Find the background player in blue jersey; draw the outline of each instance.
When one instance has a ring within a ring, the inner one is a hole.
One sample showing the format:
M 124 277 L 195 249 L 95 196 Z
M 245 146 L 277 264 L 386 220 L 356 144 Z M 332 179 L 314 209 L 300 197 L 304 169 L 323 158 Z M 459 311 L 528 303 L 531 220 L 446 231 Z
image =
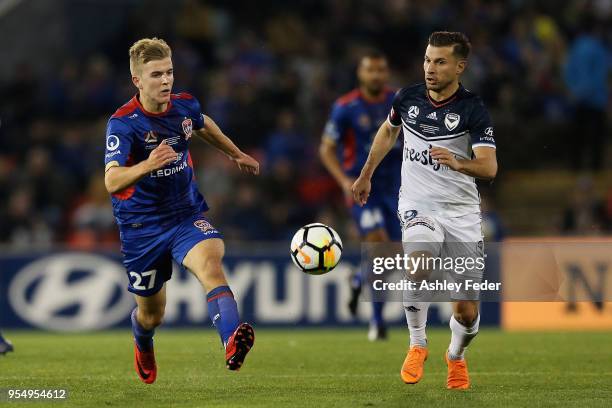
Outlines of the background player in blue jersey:
M 212 119 L 202 114 L 199 102 L 189 94 L 171 94 L 174 79 L 170 48 L 162 39 L 140 39 L 130 49 L 130 72 L 138 93 L 112 116 L 108 123 L 106 138 L 105 169 L 105 185 L 112 197 L 113 211 L 120 230 L 121 248 L 129 279 L 128 290 L 135 294 L 137 306 L 131 315 L 135 346 L 135 368 L 141 380 L 149 384 L 155 381 L 157 374 L 153 344 L 154 329 L 162 323 L 166 300 L 166 281 L 171 278 L 173 259 L 195 275 L 207 293 L 209 315 L 220 336 L 225 349 L 226 365 L 231 370 L 239 370 L 246 355 L 254 343 L 254 331 L 248 323 L 240 323 L 236 302 L 225 278 L 221 263 L 224 252 L 224 245 L 219 231 L 203 216 L 208 207 L 196 186 L 188 145 L 193 134 L 200 137 L 227 155 L 243 172 L 259 174 L 259 165 L 256 160 L 241 151 L 219 128 Z
M 497 175 L 496 147 L 492 123 L 484 104 L 479 97 L 462 86 L 459 80 L 466 67 L 471 46 L 465 34 L 454 32 L 433 32 L 429 38 L 423 61 L 425 82 L 401 89 L 395 97 L 388 119 L 379 129 L 366 162 L 352 188 L 355 200 L 362 205 L 366 203 L 376 182 L 372 175 L 380 162 L 396 143 L 399 132 L 403 128 L 404 142 L 401 188 L 398 200 L 398 212 L 402 227 L 402 241 L 405 254 L 414 257 L 441 258 L 484 259 L 483 238 L 481 223 L 480 199 L 475 182 L 476 178 L 491 180 Z M 450 293 L 454 312 L 450 319 L 451 339 L 445 357 L 447 364 L 447 389 L 466 389 L 471 386 L 464 354 L 467 347 L 477 334 L 479 327 L 479 291 L 469 289 Z M 404 307 L 410 335 L 410 347 L 400 372 L 402 380 L 409 384 L 416 384 L 422 378 L 425 361 L 428 355 L 426 327 L 430 296 L 426 291 L 412 290 L 405 293 Z M 482 267 L 448 272 L 449 279 L 464 284 L 482 281 L 484 271 Z M 433 271 L 424 267 L 412 273 L 420 279 Z
M 387 59 L 382 53 L 374 51 L 362 56 L 357 71 L 359 87 L 341 97 L 334 103 L 330 117 L 325 128 L 320 147 L 320 156 L 324 165 L 342 188 L 363 241 L 368 242 L 385 242 L 390 240 L 399 241 L 401 237 L 401 231 L 397 222 L 397 196 L 400 185 L 401 151 L 401 144 L 397 143 L 380 165 L 375 176 L 376 181 L 368 203 L 362 207 L 356 204 L 352 198 L 351 188 L 366 160 L 373 140 L 380 125 L 385 122 L 387 114 L 391 107 L 394 91 L 388 87 L 389 71 Z M 386 338 L 386 329 L 383 318 L 383 302 L 372 302 L 373 310 L 368 338 L 373 341 Z M 357 300 L 361 288 L 362 272 L 356 272 L 351 280 L 352 296 L 349 304 L 352 314 L 356 314 Z

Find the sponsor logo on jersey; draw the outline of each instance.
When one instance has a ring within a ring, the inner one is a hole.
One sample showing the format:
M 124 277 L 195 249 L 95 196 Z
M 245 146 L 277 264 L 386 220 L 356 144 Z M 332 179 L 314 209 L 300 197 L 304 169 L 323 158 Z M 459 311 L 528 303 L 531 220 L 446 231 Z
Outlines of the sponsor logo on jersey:
M 145 136 L 144 141 L 147 143 L 157 143 L 158 141 L 157 135 L 152 131 L 150 131 L 145 134 Z
M 166 139 L 168 145 L 172 145 L 180 143 L 181 137 L 179 134 L 178 136 L 168 137 Z
M 432 231 L 436 231 L 434 223 L 432 219 L 428 217 L 416 217 L 406 223 L 404 229 L 413 228 L 411 227 L 419 226 L 423 226 L 431 230 Z
M 185 118 L 182 123 L 182 128 L 185 135 L 185 139 L 188 140 L 192 135 L 193 127 L 192 120 L 189 118 Z
M 485 134 L 486 135 L 492 137 L 494 136 L 494 132 L 493 127 L 487 127 L 484 132 Z
M 454 130 L 458 125 L 460 120 L 460 115 L 453 113 L 447 113 L 445 116 L 444 123 L 447 129 L 450 131 Z
M 408 110 L 408 115 L 411 119 L 415 119 L 419 114 L 419 110 L 418 106 L 412 105 Z
M 121 151 L 119 150 L 117 150 L 110 153 L 108 153 L 105 155 L 105 159 L 106 157 L 107 159 L 119 154 L 121 154 Z
M 425 133 L 435 134 L 439 131 L 439 127 L 420 123 L 419 126 L 421 130 Z
M 176 166 L 169 168 L 159 169 L 150 173 L 150 177 L 155 178 L 163 177 L 167 177 L 173 175 L 182 171 L 186 168 L 188 167 L 188 165 L 187 161 L 183 161 L 182 163 Z
M 433 170 L 436 171 L 440 170 L 440 168 L 445 168 L 448 166 L 443 166 L 439 163 L 435 162 L 430 153 L 430 149 L 433 147 L 429 144 L 428 148 L 421 151 L 417 151 L 416 149 L 412 148 L 408 149 L 407 147 L 405 150 L 405 155 L 404 159 L 408 159 L 411 162 L 417 162 L 423 165 L 428 166 L 432 166 Z
M 432 112 L 426 116 L 426 118 L 434 120 L 437 120 L 437 116 L 435 111 Z
M 108 135 L 106 143 L 106 147 L 108 151 L 112 151 L 117 150 L 120 144 L 119 138 L 115 135 Z

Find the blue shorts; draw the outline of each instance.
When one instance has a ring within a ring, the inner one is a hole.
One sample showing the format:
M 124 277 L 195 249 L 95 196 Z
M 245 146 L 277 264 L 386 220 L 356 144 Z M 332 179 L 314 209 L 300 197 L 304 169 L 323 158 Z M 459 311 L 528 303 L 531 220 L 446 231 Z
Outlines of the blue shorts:
M 214 238 L 222 238 L 220 233 L 207 219 L 203 214 L 196 214 L 180 222 L 162 227 L 158 225 L 151 227 L 144 226 L 134 227 L 130 225 L 120 227 L 121 251 L 123 255 L 123 263 L 127 271 L 129 282 L 127 289 L 131 292 L 144 297 L 151 296 L 157 293 L 172 276 L 172 258 L 181 266 L 186 255 L 195 245 L 204 240 Z
M 366 204 L 362 208 L 354 202 L 351 207 L 351 215 L 357 226 L 361 237 L 377 229 L 383 228 L 387 233 L 391 241 L 402 241 L 401 229 L 397 213 L 397 192 L 386 194 L 378 192 L 371 192 Z

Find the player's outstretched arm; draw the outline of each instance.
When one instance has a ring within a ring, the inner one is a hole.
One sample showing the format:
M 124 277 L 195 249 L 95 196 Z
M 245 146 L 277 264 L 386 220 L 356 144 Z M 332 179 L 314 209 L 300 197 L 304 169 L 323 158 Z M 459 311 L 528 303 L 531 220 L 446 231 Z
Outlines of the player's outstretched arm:
M 496 152 L 495 148 L 482 146 L 473 148 L 474 158 L 470 160 L 463 159 L 459 159 L 447 149 L 439 147 L 434 147 L 430 149 L 431 157 L 439 163 L 447 166 L 454 170 L 473 177 L 488 180 L 494 179 L 497 173 L 498 167 L 496 157 Z
M 358 178 L 352 186 L 353 197 L 357 203 L 363 206 L 367 201 L 371 187 L 371 179 L 375 170 L 382 160 L 391 149 L 395 143 L 399 134 L 400 128 L 391 126 L 389 122 L 385 121 L 379 129 L 374 139 L 367 159 Z
M 133 185 L 142 178 L 151 172 L 167 165 L 177 160 L 177 153 L 168 145 L 166 140 L 163 140 L 150 154 L 147 160 L 142 161 L 132 166 L 119 166 L 118 162 L 111 162 L 106 165 L 105 180 L 105 185 L 108 192 L 113 194 L 118 192 Z
M 247 172 L 255 175 L 259 174 L 259 164 L 254 158 L 243 152 L 234 144 L 230 138 L 225 135 L 214 121 L 209 116 L 204 116 L 204 127 L 201 129 L 193 130 L 197 135 L 222 152 L 228 155 L 230 159 L 236 163 L 241 171 Z

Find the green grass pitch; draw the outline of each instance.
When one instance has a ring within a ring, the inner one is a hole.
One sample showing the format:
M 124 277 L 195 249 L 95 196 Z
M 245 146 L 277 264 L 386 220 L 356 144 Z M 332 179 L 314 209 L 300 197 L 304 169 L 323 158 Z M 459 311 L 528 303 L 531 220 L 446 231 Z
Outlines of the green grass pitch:
M 0 388 L 68 388 L 69 400 L 62 402 L 11 403 L 10 406 L 147 407 L 318 407 L 443 407 L 569 406 L 573 407 L 612 406 L 612 333 L 505 333 L 498 330 L 483 329 L 473 343 L 467 355 L 473 385 L 470 391 L 450 391 L 445 389 L 446 369 L 442 356 L 451 336 L 448 329 L 428 330 L 430 350 L 423 380 L 418 385 L 405 385 L 398 375 L 406 351 L 407 329 L 393 329 L 389 341 L 374 343 L 367 342 L 365 329 L 334 329 L 258 330 L 255 347 L 238 374 L 224 369 L 223 353 L 215 331 L 208 329 L 200 331 L 159 329 L 156 336 L 156 350 L 159 368 L 157 382 L 153 385 L 142 384 L 134 373 L 131 337 L 127 330 L 87 334 L 52 334 L 39 332 L 5 331 L 6 336 L 14 342 L 16 352 L 0 358 Z

